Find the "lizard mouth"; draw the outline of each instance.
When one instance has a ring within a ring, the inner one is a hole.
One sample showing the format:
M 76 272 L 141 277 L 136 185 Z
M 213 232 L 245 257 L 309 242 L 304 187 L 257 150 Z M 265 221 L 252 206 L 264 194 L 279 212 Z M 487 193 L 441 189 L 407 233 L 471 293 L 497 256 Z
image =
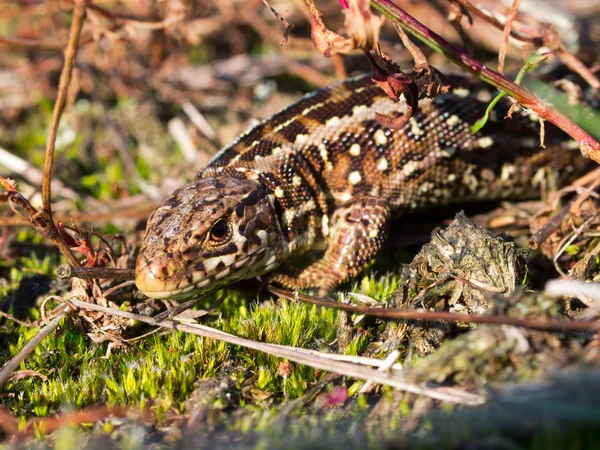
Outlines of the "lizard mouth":
M 183 300 L 209 291 L 244 278 L 251 278 L 262 273 L 255 264 L 264 255 L 264 249 L 237 260 L 234 264 L 214 273 L 194 272 L 182 267 L 181 264 L 168 257 L 166 253 L 147 259 L 143 256 L 139 256 L 136 270 L 135 281 L 136 287 L 146 296 L 160 300 Z

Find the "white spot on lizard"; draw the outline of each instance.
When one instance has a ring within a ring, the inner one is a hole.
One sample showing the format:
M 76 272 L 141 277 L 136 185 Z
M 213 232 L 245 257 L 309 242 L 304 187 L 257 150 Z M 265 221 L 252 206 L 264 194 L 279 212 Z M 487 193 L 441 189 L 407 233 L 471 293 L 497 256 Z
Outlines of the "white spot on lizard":
M 350 173 L 348 177 L 348 180 L 351 185 L 355 185 L 359 183 L 362 179 L 361 175 L 358 171 L 354 171 Z

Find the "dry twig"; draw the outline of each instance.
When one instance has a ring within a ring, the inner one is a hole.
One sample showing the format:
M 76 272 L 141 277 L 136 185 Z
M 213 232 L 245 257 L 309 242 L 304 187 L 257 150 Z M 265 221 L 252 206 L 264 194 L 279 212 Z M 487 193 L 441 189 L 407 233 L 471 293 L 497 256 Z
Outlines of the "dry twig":
M 505 24 L 492 15 L 487 13 L 467 0 L 449 0 L 452 2 L 457 4 L 469 12 L 481 18 L 495 27 L 500 30 L 505 30 Z M 509 36 L 520 41 L 532 43 L 537 46 L 542 45 L 542 36 L 538 34 L 532 34 L 527 30 L 522 30 L 516 31 L 512 29 L 514 27 L 509 27 Z
M 524 319 L 502 316 L 481 316 L 439 311 L 431 311 L 412 309 L 384 308 L 368 307 L 339 303 L 330 298 L 320 297 L 297 293 L 285 289 L 269 286 L 268 291 L 292 301 L 301 300 L 309 303 L 355 313 L 392 319 L 403 319 L 429 321 L 456 322 L 501 325 L 510 325 L 523 328 L 544 331 L 588 331 L 593 332 L 600 331 L 600 322 L 590 322 L 558 320 Z
M 46 153 L 43 171 L 44 175 L 42 182 L 42 194 L 44 214 L 49 222 L 53 223 L 51 205 L 51 187 L 52 171 L 55 147 L 59 124 L 66 101 L 75 59 L 77 53 L 79 40 L 85 17 L 86 11 L 86 4 L 85 0 L 77 0 L 75 3 L 73 18 L 68 45 L 65 52 L 65 63 L 60 77 L 59 88 L 53 111 L 52 121 L 46 144 Z

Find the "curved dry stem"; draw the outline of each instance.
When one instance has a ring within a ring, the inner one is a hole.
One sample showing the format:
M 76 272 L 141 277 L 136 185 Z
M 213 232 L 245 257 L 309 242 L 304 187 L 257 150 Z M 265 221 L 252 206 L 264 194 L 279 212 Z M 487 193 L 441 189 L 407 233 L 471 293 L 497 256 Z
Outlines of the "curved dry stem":
M 57 230 L 52 216 L 51 203 L 51 184 L 53 161 L 58 127 L 65 105 L 69 86 L 80 37 L 86 13 L 86 0 L 80 0 L 75 2 L 73 14 L 73 21 L 71 27 L 69 41 L 65 54 L 65 63 L 60 77 L 59 88 L 56 101 L 54 106 L 52 120 L 46 146 L 45 158 L 43 171 L 42 192 L 43 214 L 53 232 L 51 234 L 58 238 L 54 241 L 63 255 L 72 263 L 77 260 L 69 247 L 61 237 Z
M 559 320 L 531 319 L 511 317 L 507 316 L 475 315 L 442 311 L 431 311 L 420 309 L 369 307 L 340 303 L 328 297 L 317 297 L 290 291 L 270 285 L 267 289 L 272 293 L 293 302 L 298 300 L 320 306 L 328 307 L 348 312 L 392 319 L 470 323 L 494 325 L 509 325 L 532 330 L 566 332 L 566 331 L 595 332 L 600 331 L 600 322 Z
M 46 144 L 45 160 L 43 169 L 44 175 L 42 182 L 42 196 L 44 213 L 50 221 L 52 221 L 51 200 L 51 187 L 50 187 L 56 139 L 60 120 L 63 112 L 67 97 L 68 86 L 69 86 L 81 32 L 86 13 L 86 1 L 76 1 L 73 16 L 73 20 L 70 32 L 69 42 L 65 52 L 65 62 L 61 73 L 57 98 L 54 106 L 52 120 L 49 133 Z

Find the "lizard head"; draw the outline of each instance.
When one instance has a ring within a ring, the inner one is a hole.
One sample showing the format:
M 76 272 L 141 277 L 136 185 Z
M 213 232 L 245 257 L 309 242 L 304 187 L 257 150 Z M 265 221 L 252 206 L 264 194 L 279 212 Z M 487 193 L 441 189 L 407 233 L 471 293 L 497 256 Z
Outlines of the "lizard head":
M 149 218 L 145 235 L 136 263 L 135 285 L 146 295 L 152 298 L 178 300 L 189 298 L 239 280 L 256 277 L 274 268 L 279 264 L 284 247 L 272 196 L 262 184 L 254 181 L 225 176 L 197 179 L 174 192 Z

